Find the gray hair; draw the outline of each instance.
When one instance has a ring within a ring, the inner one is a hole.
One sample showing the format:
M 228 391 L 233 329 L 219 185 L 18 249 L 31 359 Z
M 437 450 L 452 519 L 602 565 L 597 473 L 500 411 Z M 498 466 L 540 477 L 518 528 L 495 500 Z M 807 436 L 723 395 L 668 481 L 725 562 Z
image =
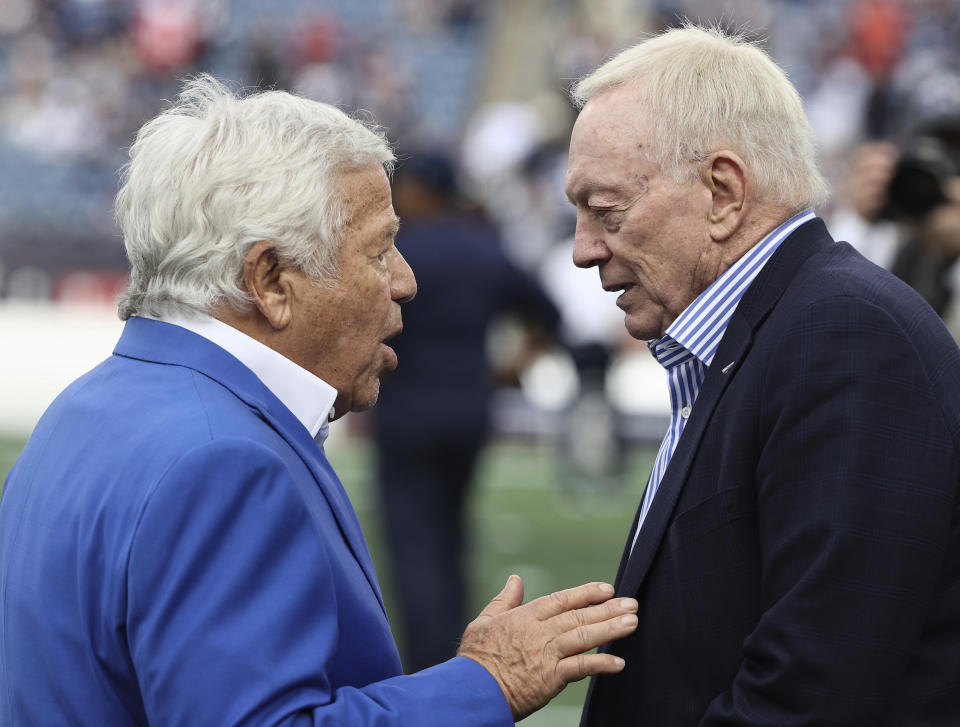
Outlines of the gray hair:
M 604 91 L 627 84 L 638 90 L 643 98 L 643 118 L 650 121 L 650 158 L 678 183 L 694 178 L 699 170 L 688 162 L 702 160 L 712 152 L 725 148 L 740 154 L 755 176 L 762 203 L 779 204 L 798 210 L 825 203 L 829 189 L 818 168 L 813 131 L 803 111 L 801 98 L 784 73 L 761 48 L 740 34 L 728 34 L 716 27 L 702 28 L 688 24 L 653 37 L 619 53 L 572 87 L 572 98 L 579 108 Z
M 201 75 L 186 82 L 176 102 L 141 128 L 132 147 L 116 202 L 116 214 L 131 268 L 131 283 L 119 302 L 119 316 L 207 313 L 224 302 L 240 310 L 251 301 L 242 284 L 243 262 L 250 247 L 259 240 L 274 241 L 280 260 L 299 269 L 322 285 L 338 279 L 337 257 L 347 221 L 348 206 L 337 180 L 342 172 L 378 164 L 391 174 L 395 157 L 381 130 L 351 118 L 332 106 L 273 90 L 240 98 L 211 76 Z

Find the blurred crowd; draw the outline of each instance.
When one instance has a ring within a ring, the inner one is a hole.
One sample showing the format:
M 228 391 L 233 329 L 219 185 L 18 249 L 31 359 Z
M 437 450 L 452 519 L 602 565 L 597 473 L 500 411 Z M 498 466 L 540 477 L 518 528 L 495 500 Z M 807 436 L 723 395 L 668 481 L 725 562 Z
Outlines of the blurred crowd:
M 97 161 L 123 151 L 134 129 L 176 91 L 180 77 L 204 69 L 244 87 L 281 87 L 350 108 L 362 108 L 389 122 L 392 130 L 401 131 L 420 122 L 415 87 L 420 59 L 403 53 L 403 42 L 423 42 L 423 37 L 469 37 L 480 18 L 479 2 L 464 0 L 421 0 L 392 3 L 289 0 L 267 3 L 220 0 L 4 0 L 0 5 L 0 61 L 4 140 L 42 158 L 66 165 Z M 448 134 L 465 109 L 451 109 L 439 130 Z M 402 28 L 402 39 L 393 31 Z
M 352 110 L 361 110 L 390 127 L 392 137 L 416 134 L 451 140 L 464 122 L 479 66 L 484 4 L 473 0 L 412 0 L 384 3 L 374 0 L 279 0 L 268 3 L 251 0 L 0 0 L 0 169 L 0 297 L 48 298 L 79 290 L 79 295 L 110 297 L 121 282 L 105 274 L 125 267 L 111 211 L 118 173 L 135 130 L 176 95 L 181 77 L 203 71 L 243 88 L 284 88 Z M 81 286 L 61 282 L 78 270 L 95 271 L 103 285 Z
M 541 275 L 548 290 L 584 289 L 577 296 L 558 296 L 565 337 L 575 346 L 626 346 L 616 315 L 589 272 L 581 275 L 567 264 L 575 216 L 562 191 L 567 139 L 574 114 L 565 94 L 570 82 L 640 35 L 689 18 L 737 27 L 761 39 L 800 90 L 819 140 L 824 167 L 837 193 L 823 215 L 833 220 L 838 231 L 883 266 L 903 266 L 902 248 L 921 239 L 915 217 L 891 211 L 885 197 L 902 152 L 938 122 L 960 112 L 960 2 L 947 0 L 543 0 L 520 3 L 473 0 L 279 0 L 267 4 L 253 0 L 0 0 L 0 237 L 0 298 L 111 297 L 123 283 L 124 260 L 110 210 L 118 173 L 134 130 L 177 93 L 178 78 L 204 70 L 244 88 L 283 88 L 371 116 L 384 126 L 400 151 L 427 149 L 447 155 L 455 167 L 463 196 L 496 231 L 507 254 L 518 266 Z M 916 264 L 928 272 L 904 272 L 944 300 L 930 300 L 947 316 L 957 279 L 949 231 L 935 261 Z M 534 86 L 511 83 L 511 76 L 539 78 Z M 491 88 L 500 53 L 500 93 Z M 563 310 L 570 297 L 588 302 Z M 513 30 L 513 45 L 500 41 Z

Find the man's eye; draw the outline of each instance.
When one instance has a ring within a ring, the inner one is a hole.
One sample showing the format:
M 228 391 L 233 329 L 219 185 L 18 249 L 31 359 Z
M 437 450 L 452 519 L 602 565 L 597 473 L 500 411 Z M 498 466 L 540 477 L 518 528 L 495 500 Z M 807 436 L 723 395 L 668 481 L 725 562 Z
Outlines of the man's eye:
M 386 261 L 386 253 L 380 253 L 377 257 L 378 262 L 383 263 L 387 262 Z

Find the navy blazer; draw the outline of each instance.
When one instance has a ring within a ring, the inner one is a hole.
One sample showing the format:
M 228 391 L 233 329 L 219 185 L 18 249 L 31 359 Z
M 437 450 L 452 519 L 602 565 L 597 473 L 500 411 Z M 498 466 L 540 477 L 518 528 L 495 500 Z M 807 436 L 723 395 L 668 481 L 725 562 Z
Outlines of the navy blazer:
M 500 247 L 497 238 L 477 222 L 460 216 L 450 215 L 434 219 L 405 221 L 396 238 L 397 247 L 417 274 L 418 290 L 415 298 L 403 306 L 404 333 L 391 342 L 399 359 L 399 367 L 385 378 L 377 406 L 372 411 L 379 439 L 389 438 L 396 447 L 418 447 L 423 443 L 456 437 L 476 441 L 488 427 L 489 411 L 494 391 L 487 350 L 487 337 L 492 323 L 507 312 L 517 313 L 553 335 L 559 324 L 560 314 L 535 277 L 511 263 Z
M 403 676 L 370 557 L 352 506 L 326 458 L 300 422 L 243 364 L 218 346 L 180 327 L 136 317 L 128 321 L 113 356 L 69 387 L 47 410 L 6 481 L 0 508 L 0 722 L 5 725 L 187 726 L 246 725 L 512 725 L 509 708 L 494 679 L 477 663 L 460 657 L 412 676 Z
M 731 320 L 633 550 L 626 549 L 617 579 L 618 593 L 640 599 L 640 628 L 608 649 L 627 660 L 623 673 L 593 680 L 581 724 L 591 726 L 654 725 L 658 727 L 922 726 L 960 726 L 960 351 L 936 315 L 910 288 L 842 243 L 833 242 L 819 218 L 799 227 L 780 247 L 746 293 Z

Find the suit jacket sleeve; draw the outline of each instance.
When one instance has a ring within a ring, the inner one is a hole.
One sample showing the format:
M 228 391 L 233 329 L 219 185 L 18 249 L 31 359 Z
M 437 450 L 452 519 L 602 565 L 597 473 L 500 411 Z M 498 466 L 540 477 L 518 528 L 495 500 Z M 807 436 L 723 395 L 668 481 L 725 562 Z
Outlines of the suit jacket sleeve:
M 872 724 L 914 652 L 946 553 L 958 476 L 954 445 L 926 365 L 938 358 L 916 348 L 927 345 L 921 331 L 905 332 L 885 311 L 864 300 L 840 297 L 812 303 L 784 333 L 762 389 L 756 497 L 762 570 L 760 620 L 743 645 L 742 662 L 731 688 L 713 700 L 701 723 L 705 727 L 775 724 L 779 727 Z
M 416 674 L 355 686 L 335 685 L 330 677 L 335 659 L 343 662 L 343 650 L 357 650 L 352 658 L 377 660 L 384 646 L 372 638 L 369 644 L 340 643 L 337 620 L 350 617 L 351 604 L 339 602 L 328 565 L 325 542 L 340 533 L 321 534 L 289 484 L 287 468 L 275 452 L 250 440 L 220 440 L 204 444 L 187 453 L 159 480 L 140 516 L 129 550 L 127 598 L 127 637 L 149 723 L 154 727 L 237 725 L 504 725 L 513 723 L 504 699 L 493 678 L 475 662 L 461 657 Z

